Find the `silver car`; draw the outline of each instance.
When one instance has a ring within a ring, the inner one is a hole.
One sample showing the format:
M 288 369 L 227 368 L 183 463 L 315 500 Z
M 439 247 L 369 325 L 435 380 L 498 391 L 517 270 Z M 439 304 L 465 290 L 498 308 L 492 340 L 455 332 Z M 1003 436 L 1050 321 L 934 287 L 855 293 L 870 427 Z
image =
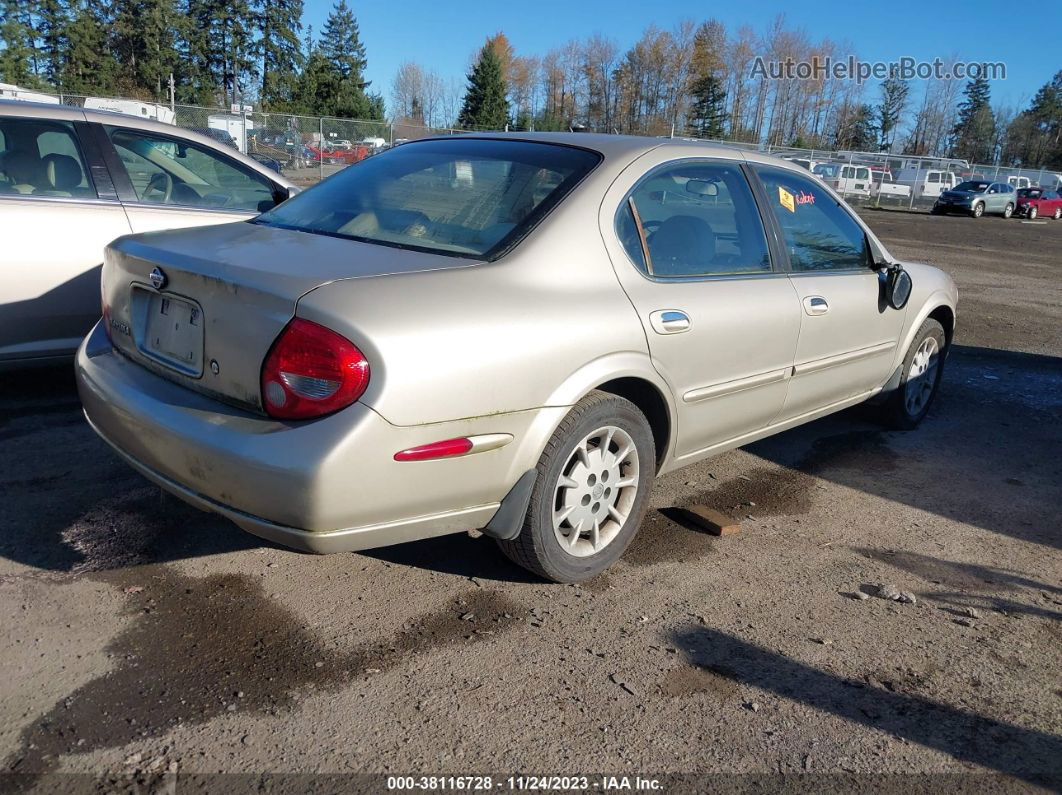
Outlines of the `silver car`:
M 208 137 L 169 125 L 124 114 L 18 101 L 0 101 L 0 216 L 4 239 L 0 251 L 0 367 L 15 367 L 71 355 L 100 315 L 99 272 L 106 244 L 128 233 L 219 223 L 250 218 L 287 197 L 293 186 L 279 174 Z
M 252 533 L 299 549 L 323 552 L 364 549 L 480 527 L 516 562 L 555 581 L 580 581 L 601 571 L 621 555 L 641 523 L 653 477 L 874 397 L 893 426 L 911 429 L 924 417 L 936 392 L 955 324 L 956 286 L 946 274 L 927 265 L 898 265 L 857 216 L 823 182 L 782 160 L 713 145 L 660 139 L 578 134 L 493 134 L 414 141 L 356 165 L 249 222 L 124 237 L 108 247 L 103 275 L 105 315 L 78 351 L 77 374 L 86 414 L 94 429 L 142 474 L 191 503 L 222 514 Z

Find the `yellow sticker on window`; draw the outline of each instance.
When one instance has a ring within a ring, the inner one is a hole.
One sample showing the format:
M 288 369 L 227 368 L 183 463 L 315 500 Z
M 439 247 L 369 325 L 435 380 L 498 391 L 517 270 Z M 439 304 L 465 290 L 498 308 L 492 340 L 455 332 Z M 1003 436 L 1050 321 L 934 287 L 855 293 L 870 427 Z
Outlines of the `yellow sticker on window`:
M 790 212 L 795 213 L 796 202 L 794 195 L 779 185 L 778 190 L 780 204 Z

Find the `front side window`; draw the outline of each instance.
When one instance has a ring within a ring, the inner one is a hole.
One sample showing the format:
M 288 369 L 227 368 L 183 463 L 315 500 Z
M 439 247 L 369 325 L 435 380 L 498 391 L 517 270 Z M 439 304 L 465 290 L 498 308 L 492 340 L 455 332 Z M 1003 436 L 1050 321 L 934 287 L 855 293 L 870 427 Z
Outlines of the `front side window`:
M 665 167 L 650 174 L 632 192 L 617 214 L 617 234 L 634 263 L 643 271 L 660 278 L 690 277 L 771 272 L 771 265 L 764 230 L 748 182 L 738 165 L 690 161 Z M 644 256 L 641 243 L 643 234 L 649 259 Z
M 600 161 L 600 154 L 573 147 L 531 142 L 456 137 L 450 140 L 431 140 L 402 145 L 354 165 L 289 200 L 255 221 L 263 224 L 390 246 L 472 258 L 494 259 L 518 241 Z
M 820 184 L 789 171 L 765 166 L 755 166 L 766 189 L 768 202 L 781 227 L 793 271 L 847 270 L 868 267 L 869 263 L 865 232 L 852 217 Z
M 109 127 L 108 134 L 129 177 L 138 200 L 147 203 L 206 209 L 261 212 L 275 205 L 274 185 L 264 177 L 211 150 L 191 143 L 130 129 Z
M 74 198 L 97 198 L 71 122 L 12 118 L 2 118 L 0 122 L 0 194 Z

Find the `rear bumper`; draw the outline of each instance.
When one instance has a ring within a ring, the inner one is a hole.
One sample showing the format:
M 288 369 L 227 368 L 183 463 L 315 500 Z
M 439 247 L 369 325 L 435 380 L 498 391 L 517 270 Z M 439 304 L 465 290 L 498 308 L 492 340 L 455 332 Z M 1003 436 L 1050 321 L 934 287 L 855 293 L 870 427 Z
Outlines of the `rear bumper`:
M 320 420 L 295 423 L 280 422 L 227 406 L 155 375 L 115 351 L 98 325 L 80 347 L 76 364 L 78 386 L 86 416 L 93 429 L 140 473 L 180 498 L 200 508 L 222 514 L 247 531 L 285 545 L 313 552 L 349 551 L 404 542 L 484 526 L 497 511 L 502 499 L 525 471 L 535 465 L 522 460 L 535 445 L 522 444 L 555 409 L 531 411 L 423 426 L 393 426 L 362 403 Z M 396 451 L 443 439 L 486 433 L 509 433 L 515 441 L 502 448 L 451 459 L 419 462 L 394 462 Z

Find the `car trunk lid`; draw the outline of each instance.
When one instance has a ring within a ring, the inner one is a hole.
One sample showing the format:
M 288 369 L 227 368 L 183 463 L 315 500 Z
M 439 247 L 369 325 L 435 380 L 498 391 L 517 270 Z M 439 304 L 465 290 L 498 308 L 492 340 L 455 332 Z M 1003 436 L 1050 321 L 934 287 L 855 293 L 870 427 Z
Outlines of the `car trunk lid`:
M 104 321 L 115 347 L 141 365 L 170 380 L 242 408 L 263 412 L 259 381 L 261 366 L 275 339 L 294 315 L 300 296 L 331 281 L 474 265 L 470 260 L 418 252 L 251 223 L 239 223 L 144 234 L 119 238 L 107 248 L 102 279 Z

